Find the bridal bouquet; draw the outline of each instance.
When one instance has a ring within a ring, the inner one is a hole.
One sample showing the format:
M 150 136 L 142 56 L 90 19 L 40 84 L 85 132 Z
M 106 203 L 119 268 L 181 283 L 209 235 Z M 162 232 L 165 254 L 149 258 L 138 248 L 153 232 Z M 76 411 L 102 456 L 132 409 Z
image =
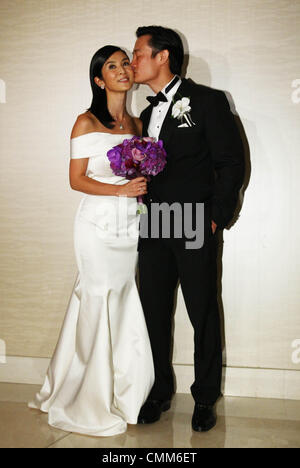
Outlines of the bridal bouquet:
M 120 144 L 114 147 L 106 153 L 110 162 L 110 166 L 115 175 L 122 176 L 130 180 L 141 176 L 145 176 L 149 182 L 151 176 L 155 176 L 163 170 L 166 164 L 166 152 L 164 149 L 162 139 L 156 142 L 155 138 L 147 137 L 140 137 L 134 136 L 130 139 L 126 139 Z M 138 200 L 139 206 L 138 213 L 147 213 L 146 207 L 142 201 L 142 196 L 138 196 Z

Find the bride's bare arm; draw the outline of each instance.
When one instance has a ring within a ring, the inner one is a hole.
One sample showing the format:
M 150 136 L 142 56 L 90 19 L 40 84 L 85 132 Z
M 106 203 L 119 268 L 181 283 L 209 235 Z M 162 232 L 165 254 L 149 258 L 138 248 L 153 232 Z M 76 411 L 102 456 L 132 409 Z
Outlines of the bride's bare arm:
M 147 186 L 146 179 L 142 177 L 137 178 L 123 185 L 106 184 L 95 180 L 85 175 L 89 158 L 82 158 L 78 159 L 71 159 L 69 169 L 69 179 L 71 188 L 74 190 L 89 194 L 96 195 L 119 196 L 137 197 L 139 195 L 144 195 L 147 191 Z M 88 116 L 84 115 L 78 117 L 72 131 L 71 138 L 74 138 L 93 131 L 92 123 Z
M 123 185 L 106 184 L 95 180 L 85 175 L 88 163 L 88 158 L 82 158 L 80 159 L 74 159 L 70 160 L 70 166 L 69 173 L 70 185 L 72 189 L 89 194 L 96 195 L 119 196 L 136 197 L 139 195 L 143 195 L 147 193 L 147 185 L 145 177 L 138 177 Z

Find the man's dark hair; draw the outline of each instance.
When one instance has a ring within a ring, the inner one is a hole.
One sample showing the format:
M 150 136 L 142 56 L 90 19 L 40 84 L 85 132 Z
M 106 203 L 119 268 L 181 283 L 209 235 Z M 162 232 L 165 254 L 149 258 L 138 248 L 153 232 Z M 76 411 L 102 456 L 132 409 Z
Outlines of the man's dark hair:
M 152 49 L 152 57 L 156 57 L 157 53 L 163 50 L 169 50 L 169 57 L 170 71 L 174 74 L 180 75 L 183 63 L 184 57 L 184 52 L 183 45 L 182 41 L 180 37 L 174 30 L 162 27 L 163 26 L 145 26 L 137 28 L 136 35 L 138 38 L 145 35 L 150 35 L 149 45 Z

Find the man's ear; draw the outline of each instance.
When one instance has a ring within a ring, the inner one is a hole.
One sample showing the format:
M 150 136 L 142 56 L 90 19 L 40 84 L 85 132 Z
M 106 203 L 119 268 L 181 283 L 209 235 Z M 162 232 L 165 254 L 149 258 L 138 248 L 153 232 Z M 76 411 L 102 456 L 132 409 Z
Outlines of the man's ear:
M 169 51 L 166 49 L 163 50 L 158 53 L 159 57 L 160 64 L 163 65 L 168 62 L 169 58 Z

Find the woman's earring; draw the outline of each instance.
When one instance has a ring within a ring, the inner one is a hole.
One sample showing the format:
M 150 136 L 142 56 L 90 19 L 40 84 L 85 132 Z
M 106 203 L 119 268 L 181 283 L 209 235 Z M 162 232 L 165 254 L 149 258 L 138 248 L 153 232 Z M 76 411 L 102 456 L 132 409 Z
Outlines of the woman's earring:
M 105 86 L 104 84 L 99 87 L 103 90 L 104 90 Z

